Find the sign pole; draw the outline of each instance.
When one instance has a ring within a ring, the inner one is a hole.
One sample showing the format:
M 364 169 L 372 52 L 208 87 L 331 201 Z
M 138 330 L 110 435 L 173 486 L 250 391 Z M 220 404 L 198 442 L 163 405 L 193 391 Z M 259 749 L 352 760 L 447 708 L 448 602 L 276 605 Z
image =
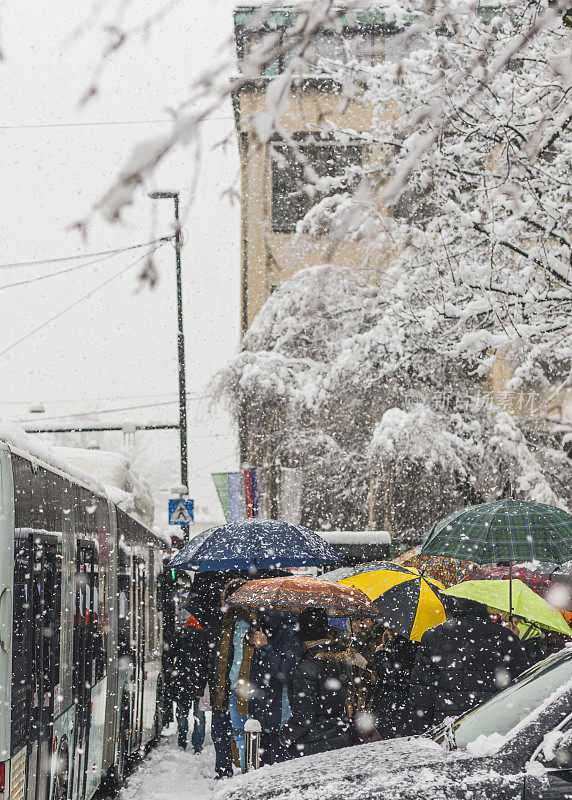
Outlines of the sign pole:
M 153 199 L 160 199 L 171 198 L 174 202 L 175 233 L 176 273 L 177 299 L 177 342 L 178 364 L 179 402 L 180 459 L 180 468 L 181 482 L 188 496 L 188 464 L 187 431 L 186 381 L 184 336 L 183 325 L 182 282 L 181 257 L 182 242 L 179 212 L 179 192 L 150 192 L 149 197 Z M 184 543 L 189 541 L 189 525 L 185 524 L 181 528 L 181 537 Z

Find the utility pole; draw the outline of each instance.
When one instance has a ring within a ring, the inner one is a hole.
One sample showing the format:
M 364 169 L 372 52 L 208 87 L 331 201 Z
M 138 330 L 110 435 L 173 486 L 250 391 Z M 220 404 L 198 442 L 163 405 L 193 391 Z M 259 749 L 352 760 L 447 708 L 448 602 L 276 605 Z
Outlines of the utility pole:
M 157 191 L 149 193 L 149 197 L 153 199 L 172 199 L 174 203 L 175 232 L 176 272 L 177 298 L 177 340 L 178 362 L 179 400 L 180 461 L 180 470 L 181 484 L 184 489 L 185 494 L 188 494 L 188 465 L 187 430 L 186 383 L 184 336 L 183 323 L 182 289 L 181 268 L 181 254 L 182 242 L 179 212 L 179 193 L 172 191 Z M 189 540 L 189 525 L 183 525 L 181 529 L 182 538 L 184 542 Z

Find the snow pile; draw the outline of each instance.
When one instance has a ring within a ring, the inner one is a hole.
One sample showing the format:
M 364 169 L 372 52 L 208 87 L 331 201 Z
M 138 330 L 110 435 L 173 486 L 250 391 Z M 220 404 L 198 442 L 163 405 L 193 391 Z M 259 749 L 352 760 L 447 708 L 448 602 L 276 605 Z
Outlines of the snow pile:
M 154 505 L 151 488 L 147 482 L 132 469 L 129 459 L 125 455 L 118 452 L 79 448 L 61 447 L 53 447 L 55 454 L 82 471 L 93 475 L 105 488 L 105 492 L 111 501 L 128 513 L 134 514 L 146 524 L 152 525 L 154 516 Z
M 482 757 L 495 755 L 500 749 L 505 742 L 505 737 L 498 733 L 494 733 L 489 735 L 480 735 L 473 742 L 469 742 L 466 747 L 467 752 L 475 756 Z
M 424 405 L 418 404 L 408 411 L 397 408 L 388 409 L 374 430 L 369 450 L 371 460 L 378 458 L 383 462 L 404 459 L 422 463 L 426 470 L 431 470 L 437 466 L 447 469 L 454 469 L 463 474 L 465 469 L 467 442 L 457 435 L 448 431 L 441 425 L 437 415 Z
M 149 484 L 131 468 L 128 458 L 120 453 L 108 451 L 53 446 L 48 448 L 38 437 L 29 434 L 16 424 L 2 421 L 0 425 L 0 440 L 12 447 L 27 453 L 80 482 L 99 494 L 106 495 L 114 503 L 128 513 L 133 513 L 146 524 L 151 525 L 154 517 L 154 505 Z
M 318 531 L 316 532 L 331 545 L 342 544 L 391 544 L 391 536 L 389 532 L 385 531 Z
M 434 742 L 423 738 L 399 739 L 352 747 L 297 759 L 238 776 L 223 786 L 215 795 L 215 800 L 271 800 L 321 800 L 335 798 L 350 798 L 354 800 L 364 800 L 376 797 L 397 800 L 425 800 L 429 797 L 438 800 L 448 796 L 447 791 L 453 781 L 458 785 L 464 777 L 459 766 L 468 761 L 465 753 L 447 753 Z
M 544 757 L 547 761 L 551 761 L 555 758 L 559 743 L 564 733 L 560 730 L 556 731 L 550 731 L 549 733 L 545 734 L 542 745 L 542 750 Z
M 27 453 L 60 471 L 65 473 L 85 484 L 97 492 L 104 493 L 104 485 L 88 471 L 67 461 L 64 454 L 57 452 L 57 448 L 49 448 L 37 438 L 27 432 L 15 423 L 4 421 L 0 423 L 0 440 L 12 447 Z

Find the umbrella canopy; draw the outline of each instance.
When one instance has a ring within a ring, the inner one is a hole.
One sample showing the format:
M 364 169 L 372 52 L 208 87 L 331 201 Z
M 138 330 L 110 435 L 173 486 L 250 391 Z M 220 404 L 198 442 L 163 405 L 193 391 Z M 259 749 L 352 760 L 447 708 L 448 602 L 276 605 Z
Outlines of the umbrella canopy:
M 394 559 L 394 563 L 415 568 L 427 577 L 431 577 L 437 580 L 446 587 L 455 585 L 471 573 L 472 565 L 467 561 L 444 556 L 421 555 L 422 545 L 419 545 Z
M 228 598 L 227 603 L 233 606 L 250 607 L 289 611 L 299 613 L 308 608 L 323 608 L 330 616 L 377 617 L 376 609 L 365 594 L 357 589 L 321 579 L 303 576 L 295 576 L 249 581 Z
M 456 597 L 467 598 L 482 603 L 490 608 L 503 612 L 511 613 L 510 583 L 512 583 L 512 613 L 519 617 L 544 629 L 572 637 L 572 631 L 561 614 L 520 580 L 506 580 L 486 580 L 466 581 L 445 590 L 445 594 Z
M 301 566 L 318 566 L 341 563 L 343 559 L 319 535 L 304 527 L 281 521 L 251 519 L 236 523 L 229 523 L 206 530 L 196 536 L 178 552 L 169 564 L 170 568 L 196 571 L 239 570 L 255 570 Z
M 406 638 L 419 641 L 426 630 L 445 621 L 446 615 L 439 593 L 443 587 L 439 582 L 421 575 L 418 571 L 387 562 L 384 569 L 374 571 L 343 579 L 341 584 L 361 589 L 372 601 L 377 610 L 377 618 L 397 633 Z
M 572 558 L 572 515 L 562 509 L 534 502 L 522 500 L 505 499 L 501 501 L 468 507 L 454 512 L 433 526 L 422 548 L 422 555 L 443 555 L 486 564 L 503 562 L 512 563 L 527 561 L 548 561 L 560 564 Z
M 379 569 L 383 569 L 388 562 L 380 561 L 372 561 L 354 565 L 341 567 L 331 571 L 329 571 L 320 576 L 322 579 L 337 582 L 342 580 L 342 579 L 366 572 L 373 571 Z

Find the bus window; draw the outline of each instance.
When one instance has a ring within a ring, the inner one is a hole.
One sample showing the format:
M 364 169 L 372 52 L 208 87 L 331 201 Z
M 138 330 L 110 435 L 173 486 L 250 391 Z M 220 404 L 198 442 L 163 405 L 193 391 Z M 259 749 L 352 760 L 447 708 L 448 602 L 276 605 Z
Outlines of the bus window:
M 76 557 L 74 527 L 72 514 L 63 512 L 62 551 L 61 600 L 60 666 L 59 685 L 59 695 L 58 699 L 61 711 L 65 710 L 73 703 L 73 693 L 72 689 L 73 677 L 73 627 L 74 621 Z
M 103 620 L 100 613 L 99 590 L 99 574 L 98 565 L 94 564 L 93 580 L 91 633 L 93 645 L 93 684 L 97 684 L 106 674 L 107 668 L 107 664 L 105 642 L 103 630 Z
M 156 640 L 156 632 L 155 628 L 156 622 L 156 590 L 155 569 L 154 558 L 155 554 L 153 548 L 149 547 L 149 554 L 148 590 L 148 641 L 147 645 L 149 654 L 153 657 L 155 656 Z
M 31 541 L 29 535 L 20 536 L 16 530 L 15 551 L 13 605 L 12 688 L 11 738 L 11 755 L 15 754 L 27 743 L 29 736 L 28 728 L 31 704 L 31 610 L 30 592 L 31 584 Z

